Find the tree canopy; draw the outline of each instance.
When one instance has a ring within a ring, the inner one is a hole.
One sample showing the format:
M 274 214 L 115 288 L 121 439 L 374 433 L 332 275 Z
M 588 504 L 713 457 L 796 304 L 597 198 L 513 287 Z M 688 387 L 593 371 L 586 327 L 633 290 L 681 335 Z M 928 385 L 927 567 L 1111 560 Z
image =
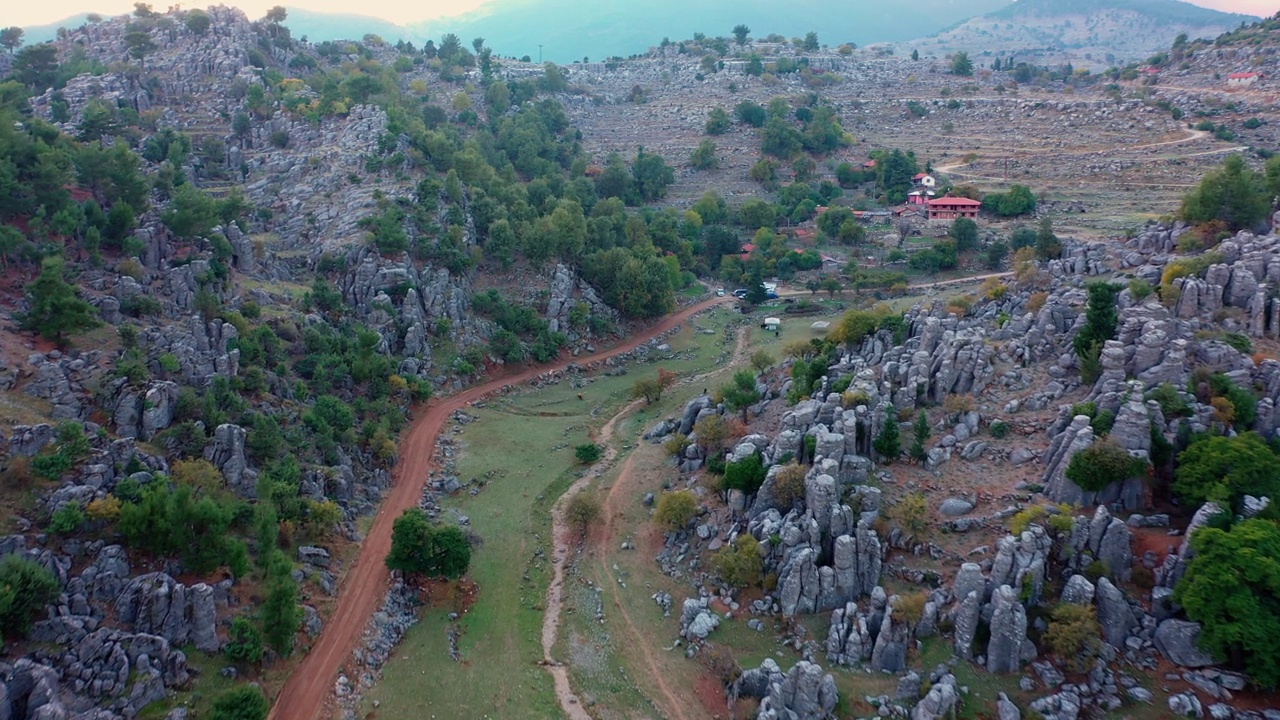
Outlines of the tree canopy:
M 1180 212 L 1183 219 L 1190 223 L 1199 224 L 1221 221 L 1231 232 L 1256 229 L 1266 218 L 1270 208 L 1270 199 L 1267 195 L 1262 177 L 1246 165 L 1241 155 L 1234 154 L 1227 157 L 1220 168 L 1206 174 L 1198 185 L 1184 197 Z
M 417 508 L 409 508 L 393 523 L 392 549 L 386 559 L 387 566 L 393 570 L 456 579 L 465 574 L 471 560 L 471 548 L 463 532 L 458 527 L 434 525 L 423 510 Z
M 1191 506 L 1197 506 L 1208 500 L 1212 500 L 1236 506 L 1244 495 L 1280 497 L 1280 458 L 1256 432 L 1246 432 L 1234 437 L 1216 436 L 1205 436 L 1196 440 L 1178 455 L 1173 491 Z
M 43 261 L 41 273 L 28 289 L 32 299 L 31 310 L 21 316 L 22 329 L 37 331 L 41 336 L 64 346 L 69 335 L 97 327 L 101 323 L 96 317 L 96 310 L 88 303 L 78 297 L 76 290 L 64 279 L 65 263 L 60 256 L 50 256 Z
M 721 388 L 721 392 L 725 405 L 731 410 L 741 412 L 745 422 L 748 408 L 760 400 L 760 394 L 757 388 L 755 375 L 748 371 L 739 371 L 733 376 L 732 381 Z
M 1280 526 L 1269 520 L 1249 519 L 1226 531 L 1212 527 L 1200 528 L 1190 539 L 1195 554 L 1184 577 L 1176 586 L 1174 600 L 1185 608 L 1188 617 L 1203 624 L 1199 644 L 1217 658 L 1243 668 L 1260 687 L 1273 690 L 1280 681 L 1280 607 Z

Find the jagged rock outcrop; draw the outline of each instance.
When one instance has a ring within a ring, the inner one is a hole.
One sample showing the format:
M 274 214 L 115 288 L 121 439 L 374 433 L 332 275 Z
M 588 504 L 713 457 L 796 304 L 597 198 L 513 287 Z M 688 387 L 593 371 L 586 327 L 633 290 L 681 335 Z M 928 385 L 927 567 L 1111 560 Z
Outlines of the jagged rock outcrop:
M 901 616 L 900 610 L 895 617 L 896 607 L 900 600 L 898 595 L 891 597 L 884 611 L 879 630 L 876 637 L 870 661 L 870 666 L 873 672 L 882 672 L 896 673 L 902 671 L 906 665 L 906 656 L 911 637 L 912 628 Z
M 882 546 L 873 529 L 864 521 L 859 520 L 851 535 L 843 532 L 830 540 L 832 549 L 832 565 L 819 567 L 817 563 L 822 555 L 820 544 L 824 535 L 817 520 L 809 509 L 800 517 L 794 510 L 781 522 L 777 522 L 777 514 L 774 510 L 751 523 L 751 532 L 764 540 L 776 533 L 780 535 L 783 547 L 781 560 L 778 564 L 778 596 L 784 615 L 806 614 L 831 610 L 867 593 L 878 584 L 882 562 Z M 841 512 L 828 515 L 828 529 L 825 537 L 846 528 L 852 519 L 848 506 L 842 506 Z
M 243 497 L 252 497 L 256 496 L 257 473 L 248 467 L 246 452 L 247 431 L 238 425 L 224 423 L 215 429 L 213 437 L 205 449 L 203 456 L 221 471 L 229 487 L 235 492 Z
M 552 274 L 549 297 L 547 303 L 546 315 L 551 332 L 562 332 L 567 334 L 571 342 L 575 342 L 586 335 L 585 319 L 590 316 L 616 322 L 619 318 L 617 311 L 607 305 L 592 286 L 576 275 L 573 270 L 562 264 L 557 264 Z M 575 317 L 581 317 L 581 321 L 575 322 Z M 575 307 L 579 305 L 583 306 L 579 310 Z
M 1171 590 L 1175 587 L 1185 574 L 1189 562 L 1194 554 L 1190 542 L 1196 531 L 1208 524 L 1214 516 L 1222 513 L 1223 509 L 1215 503 L 1207 502 L 1199 508 L 1193 516 L 1184 533 L 1183 540 L 1177 551 L 1166 556 L 1161 566 L 1155 570 L 1157 586 Z
M 680 625 L 681 629 L 680 636 L 691 642 L 704 641 L 710 633 L 718 627 L 720 620 L 719 616 L 710 609 L 708 598 L 704 597 L 699 599 L 687 598 L 683 601 Z
M 784 675 L 779 672 L 770 672 L 767 691 L 762 700 L 757 715 L 757 720 L 824 720 L 831 717 L 838 700 L 838 693 L 833 677 L 816 664 L 801 660 Z
M 911 711 L 911 720 L 941 720 L 955 718 L 960 698 L 954 675 L 948 673 L 938 682 L 933 684 L 928 692 Z
M 1064 586 L 1061 596 L 1061 602 L 1088 606 L 1093 604 L 1095 593 L 1095 586 L 1085 576 L 1077 574 L 1071 576 Z
M 158 635 L 174 645 L 186 645 L 189 641 L 205 652 L 216 652 L 220 646 L 216 631 L 215 589 L 203 582 L 187 588 L 165 573 L 149 573 L 133 578 L 127 583 L 115 602 L 116 617 L 121 624 L 138 632 Z
M 979 591 L 973 590 L 961 601 L 953 616 L 954 630 L 954 647 L 956 655 L 963 659 L 972 659 L 974 650 L 973 643 L 976 636 L 981 616 L 982 604 L 982 597 Z
M 832 612 L 826 645 L 827 660 L 835 665 L 853 666 L 870 661 L 874 645 L 867 616 L 860 612 L 856 603 L 850 601 L 842 608 L 838 608 Z
M 1025 588 L 1028 593 L 1029 602 L 1038 603 L 1041 597 L 1046 577 L 1049 554 L 1052 548 L 1052 540 L 1040 525 L 1033 525 L 1019 536 L 1007 535 L 997 543 L 997 554 L 993 562 L 987 588 L 994 588 L 1005 585 L 1021 589 Z
M 986 653 L 986 667 L 989 673 L 1017 672 L 1022 665 L 1035 657 L 1035 647 L 1027 637 L 1027 619 L 1025 610 L 1019 601 L 1017 592 L 1007 585 L 1003 585 L 995 589 L 992 598 L 993 608 L 990 623 L 990 639 Z
M 1105 506 L 1099 505 L 1092 518 L 1077 517 L 1067 540 L 1060 549 L 1060 557 L 1068 567 L 1078 573 L 1083 572 L 1095 561 L 1101 561 L 1110 577 L 1126 582 L 1131 578 L 1133 561 L 1132 550 L 1132 531 L 1127 523 L 1112 516 Z

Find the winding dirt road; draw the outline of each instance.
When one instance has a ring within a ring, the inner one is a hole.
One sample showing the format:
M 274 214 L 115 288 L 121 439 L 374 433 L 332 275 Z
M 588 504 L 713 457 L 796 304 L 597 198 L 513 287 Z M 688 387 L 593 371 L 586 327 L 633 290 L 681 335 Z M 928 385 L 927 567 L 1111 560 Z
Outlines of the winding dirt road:
M 454 412 L 507 386 L 524 382 L 546 372 L 563 369 L 570 364 L 582 365 L 602 360 L 631 350 L 699 313 L 716 305 L 733 301 L 734 297 L 716 297 L 686 308 L 617 346 L 586 357 L 568 358 L 554 365 L 536 366 L 500 376 L 452 396 L 433 399 L 417 411 L 412 425 L 400 441 L 400 459 L 395 470 L 393 484 L 361 545 L 355 562 L 343 581 L 335 609 L 316 644 L 291 675 L 273 705 L 268 720 L 314 720 L 325 716 L 339 670 L 349 660 L 372 616 L 378 609 L 388 591 L 390 574 L 383 561 L 390 550 L 393 522 L 405 509 L 416 506 L 420 499 L 430 470 L 437 437 L 446 421 Z
M 737 300 L 733 296 L 714 297 L 684 309 L 619 345 L 586 357 L 568 358 L 554 365 L 536 366 L 504 374 L 452 396 L 435 398 L 416 411 L 413 423 L 400 442 L 400 459 L 395 470 L 393 484 L 359 550 L 356 560 L 340 586 L 337 604 L 317 642 L 288 679 L 274 703 L 268 720 L 315 720 L 326 716 L 339 670 L 350 659 L 372 617 L 388 592 L 390 574 L 383 561 L 390 550 L 393 521 L 406 509 L 418 505 L 431 467 L 436 440 L 447 419 L 455 412 L 509 385 L 520 384 L 544 373 L 563 369 L 570 364 L 583 365 L 600 361 L 631 350 L 709 308 Z M 559 613 L 548 611 L 547 615 L 556 619 L 543 628 L 544 659 L 556 680 L 557 695 L 567 701 L 572 695 L 564 669 L 550 658 L 550 647 L 554 645 Z M 968 282 L 1010 273 L 992 273 L 985 275 L 912 285 L 921 288 Z M 586 716 L 578 703 L 563 702 L 567 714 L 576 720 Z M 731 365 L 740 363 L 746 348 L 745 332 L 739 338 Z M 557 551 L 557 580 L 563 584 L 563 568 Z M 613 491 L 605 503 L 605 514 L 608 518 Z M 804 294 L 803 289 L 781 293 L 788 296 Z M 580 715 L 568 709 L 575 705 Z

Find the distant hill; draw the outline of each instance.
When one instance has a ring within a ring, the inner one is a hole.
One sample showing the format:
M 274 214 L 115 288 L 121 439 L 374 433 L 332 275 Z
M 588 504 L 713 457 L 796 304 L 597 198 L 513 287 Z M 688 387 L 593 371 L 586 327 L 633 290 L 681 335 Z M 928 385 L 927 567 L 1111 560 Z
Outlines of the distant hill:
M 55 39 L 59 28 L 75 29 L 85 24 L 90 13 L 86 12 L 71 16 L 55 22 L 44 25 L 24 27 L 23 44 L 38 44 Z
M 1184 33 L 1190 38 L 1211 38 L 1258 19 L 1252 16 L 1222 12 L 1175 0 L 1020 0 L 1002 8 L 962 22 L 935 35 L 906 44 L 924 54 L 941 55 L 961 50 L 986 56 L 1016 54 L 1025 59 L 1091 59 L 1098 65 L 1144 58 L 1167 49 L 1177 36 Z
M 287 18 L 284 24 L 288 27 L 294 37 L 306 36 L 311 42 L 320 42 L 328 40 L 359 40 L 366 34 L 376 34 L 392 44 L 401 39 L 420 45 L 423 38 L 409 29 L 391 22 L 376 17 L 354 14 L 333 14 L 286 6 Z
M 787 2 L 752 0 L 653 0 L 644 3 L 631 0 L 599 0 L 586 4 L 578 0 L 496 0 L 472 13 L 410 25 L 419 36 L 438 38 L 443 32 L 454 32 L 466 43 L 475 37 L 485 37 L 488 45 L 501 54 L 537 56 L 541 45 L 543 59 L 566 63 L 588 57 L 594 60 L 643 53 L 666 37 L 675 40 L 690 38 L 696 31 L 711 36 L 727 36 L 739 22 L 751 27 L 753 38 L 776 32 L 792 38 L 816 30 L 822 43 L 833 46 L 848 42 L 860 44 L 887 41 L 900 41 L 934 32 L 972 16 L 1005 7 L 1009 0 L 916 0 L 908 7 L 879 0 L 848 0 L 836 4 L 825 0 L 794 0 Z

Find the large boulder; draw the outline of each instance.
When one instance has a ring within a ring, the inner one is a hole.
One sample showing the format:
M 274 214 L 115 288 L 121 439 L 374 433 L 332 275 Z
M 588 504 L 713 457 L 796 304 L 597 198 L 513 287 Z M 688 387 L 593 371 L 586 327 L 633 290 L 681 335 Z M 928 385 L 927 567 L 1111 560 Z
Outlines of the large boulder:
M 1215 661 L 1212 655 L 1199 648 L 1198 642 L 1202 629 L 1199 623 L 1168 618 L 1157 626 L 1154 634 L 1153 641 L 1157 649 L 1172 663 L 1183 667 L 1196 668 L 1213 665 Z
M 1106 577 L 1099 577 L 1096 587 L 1097 614 L 1104 641 L 1117 648 L 1123 648 L 1130 631 L 1137 623 L 1133 612 L 1121 591 Z

